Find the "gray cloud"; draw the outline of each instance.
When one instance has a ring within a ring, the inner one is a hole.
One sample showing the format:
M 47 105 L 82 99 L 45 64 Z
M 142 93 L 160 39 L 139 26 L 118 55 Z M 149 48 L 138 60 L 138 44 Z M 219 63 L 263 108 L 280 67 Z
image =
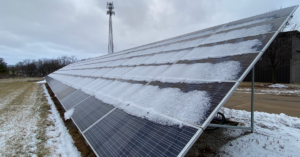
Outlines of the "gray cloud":
M 107 54 L 108 30 L 108 17 L 106 14 L 106 1 L 100 0 L 53 0 L 49 1 L 31 0 L 24 1 L 10 0 L 11 1 L 0 0 L 0 57 L 2 57 L 10 64 L 14 64 L 25 59 L 54 58 L 64 55 L 73 55 L 81 59 Z M 155 0 L 151 1 L 143 0 L 114 0 L 116 14 L 113 18 L 114 39 L 115 49 L 117 51 L 149 43 L 220 24 L 266 12 L 270 10 L 288 6 L 297 5 L 297 1 L 283 1 L 277 0 L 257 1 L 230 1 L 218 0 L 214 1 L 204 0 L 200 1 L 164 0 Z M 296 11 L 296 17 L 299 17 L 299 11 Z

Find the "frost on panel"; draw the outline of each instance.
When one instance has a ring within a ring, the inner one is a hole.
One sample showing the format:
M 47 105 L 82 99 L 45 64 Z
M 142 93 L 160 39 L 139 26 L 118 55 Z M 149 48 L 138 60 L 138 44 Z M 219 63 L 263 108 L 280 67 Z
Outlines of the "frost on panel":
M 250 25 L 264 22 L 269 21 L 274 19 L 274 17 L 265 17 L 267 18 L 263 18 L 250 21 L 240 23 L 234 24 L 229 24 L 225 26 L 222 30 L 223 31 L 237 28 L 246 26 Z
M 112 81 L 112 82 L 103 87 L 95 93 L 95 97 L 105 103 L 110 104 L 118 108 L 123 109 L 123 107 L 122 107 L 126 101 L 128 97 L 135 93 L 137 91 L 144 85 L 140 84 L 133 84 L 125 82 L 119 81 Z
M 114 69 L 115 68 L 102 68 L 92 74 L 89 75 L 96 77 L 100 77 L 107 73 L 108 72 Z
M 102 79 L 98 79 L 90 83 L 85 86 L 82 87 L 81 90 L 88 94 L 93 95 L 100 90 L 111 83 L 112 82 L 114 81 L 110 80 Z
M 249 28 L 245 28 L 237 30 L 233 30 L 228 32 L 218 33 L 220 34 L 215 34 L 211 36 L 206 40 L 201 43 L 202 44 L 213 43 L 221 41 L 225 41 L 228 40 L 233 39 L 250 36 L 254 36 L 256 35 L 269 33 L 272 29 L 272 25 L 270 24 L 268 25 L 263 25 Z
M 85 78 L 81 80 L 77 82 L 78 81 L 74 82 L 73 83 L 74 88 L 75 86 L 75 89 L 79 89 L 87 84 L 88 84 L 96 79 L 89 78 Z
M 134 57 L 123 63 L 122 65 L 139 65 L 143 63 L 145 59 L 146 61 L 146 59 L 150 57 L 148 56 L 143 56 L 141 57 Z
M 241 70 L 240 63 L 236 61 L 226 61 L 228 62 L 223 62 L 215 64 L 210 63 L 206 63 L 184 64 L 175 64 L 173 65 L 163 73 L 156 78 L 154 78 L 163 82 L 182 82 L 191 83 L 212 82 L 217 82 L 221 81 L 222 82 L 231 80 L 232 81 L 237 79 L 237 76 Z
M 217 58 L 243 54 L 256 52 L 256 47 L 262 44 L 261 43 L 258 39 L 254 39 L 256 40 L 250 40 L 232 44 L 232 43 L 225 44 L 212 46 L 203 47 L 199 47 L 194 49 L 188 53 L 186 54 L 188 55 L 183 56 L 181 60 L 194 60 L 198 59 Z
M 126 73 L 135 67 L 117 67 L 112 70 L 103 75 L 103 77 L 112 78 L 120 78 Z
M 123 79 L 132 80 L 146 81 L 150 81 L 166 70 L 171 65 L 162 65 L 158 66 L 139 66 L 134 68 L 128 72 L 123 75 L 122 77 Z
M 185 93 L 176 88 L 167 88 L 161 89 L 156 86 L 145 86 L 135 94 L 131 96 L 127 101 L 132 102 L 124 109 L 127 113 L 141 117 L 144 117 L 150 120 L 161 124 L 170 125 L 178 124 L 178 120 L 192 124 L 196 124 L 200 121 L 204 119 L 204 115 L 209 107 L 210 105 L 210 99 L 207 93 L 203 91 L 193 91 Z M 166 114 L 166 117 L 162 116 Z
M 200 121 L 203 121 L 206 112 L 210 105 L 210 99 L 207 93 L 203 91 L 193 91 L 186 93 L 182 92 L 180 89 L 174 88 L 167 88 L 161 89 L 156 86 L 146 86 L 142 84 L 135 84 L 119 81 L 113 81 L 113 82 L 100 89 L 99 91 L 95 93 L 95 97 L 105 103 L 113 105 L 113 106 L 123 110 L 129 114 L 143 118 L 146 118 L 157 123 L 168 125 L 182 125 L 183 122 L 187 122 L 192 124 L 196 124 Z

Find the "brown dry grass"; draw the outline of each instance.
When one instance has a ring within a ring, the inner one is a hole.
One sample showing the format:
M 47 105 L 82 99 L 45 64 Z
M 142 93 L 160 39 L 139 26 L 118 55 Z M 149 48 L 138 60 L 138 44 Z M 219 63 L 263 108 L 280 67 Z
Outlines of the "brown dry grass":
M 0 155 L 7 156 L 31 156 L 35 154 L 39 156 L 47 156 L 51 154 L 48 148 L 45 148 L 45 144 L 48 138 L 46 132 L 47 124 L 51 125 L 51 122 L 47 120 L 49 112 L 50 107 L 47 102 L 40 84 L 36 84 L 35 82 L 26 82 L 32 79 L 29 78 L 25 79 L 8 79 L 0 80 L 0 86 L 1 88 L 0 93 L 1 99 L 0 118 L 0 128 L 3 133 L 0 141 L 5 141 L 5 145 L 0 148 Z

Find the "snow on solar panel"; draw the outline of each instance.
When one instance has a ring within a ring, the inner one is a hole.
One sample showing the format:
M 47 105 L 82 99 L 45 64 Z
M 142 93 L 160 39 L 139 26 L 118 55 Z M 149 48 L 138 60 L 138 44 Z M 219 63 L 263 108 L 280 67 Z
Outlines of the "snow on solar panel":
M 150 44 L 90 59 L 69 65 L 47 76 L 46 80 L 66 110 L 74 109 L 72 119 L 97 155 L 102 156 L 183 156 L 210 122 L 213 117 L 254 65 L 298 6 L 294 6 L 236 21 Z

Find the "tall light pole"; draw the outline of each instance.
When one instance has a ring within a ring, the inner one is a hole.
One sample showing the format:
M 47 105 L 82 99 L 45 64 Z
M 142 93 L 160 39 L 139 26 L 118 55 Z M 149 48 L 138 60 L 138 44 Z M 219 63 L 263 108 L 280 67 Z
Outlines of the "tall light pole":
M 113 2 L 107 2 L 107 9 L 108 9 L 107 13 L 109 16 L 109 35 L 108 50 L 108 54 L 110 54 L 114 53 L 113 37 L 112 21 L 112 15 L 115 15 L 115 12 L 112 10 L 114 9 Z

